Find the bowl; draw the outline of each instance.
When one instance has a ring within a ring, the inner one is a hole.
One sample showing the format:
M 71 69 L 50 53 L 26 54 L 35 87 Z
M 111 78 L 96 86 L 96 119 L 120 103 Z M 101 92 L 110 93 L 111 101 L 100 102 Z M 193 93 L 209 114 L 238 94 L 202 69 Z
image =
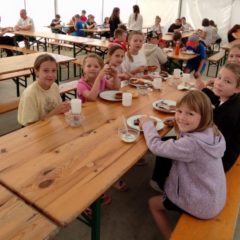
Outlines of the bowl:
M 119 128 L 118 131 L 118 135 L 122 141 L 127 142 L 125 143 L 130 143 L 134 142 L 138 139 L 140 132 L 139 130 L 133 129 Z
M 83 116 L 80 114 L 74 114 L 70 111 L 68 112 L 67 112 L 63 115 L 65 115 L 65 121 L 68 125 L 72 127 L 76 127 L 80 126 L 81 122 L 82 124 Z
M 148 91 L 148 86 L 144 85 L 140 85 L 138 86 L 137 87 L 138 93 L 143 96 L 146 95 L 147 95 Z

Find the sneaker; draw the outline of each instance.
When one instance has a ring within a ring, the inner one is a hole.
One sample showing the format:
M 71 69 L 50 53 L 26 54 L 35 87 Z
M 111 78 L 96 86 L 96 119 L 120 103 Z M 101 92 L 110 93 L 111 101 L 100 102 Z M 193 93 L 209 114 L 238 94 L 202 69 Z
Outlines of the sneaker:
M 163 194 L 163 190 L 159 187 L 156 181 L 152 180 L 151 179 L 149 183 L 152 188 L 153 189 L 161 194 Z

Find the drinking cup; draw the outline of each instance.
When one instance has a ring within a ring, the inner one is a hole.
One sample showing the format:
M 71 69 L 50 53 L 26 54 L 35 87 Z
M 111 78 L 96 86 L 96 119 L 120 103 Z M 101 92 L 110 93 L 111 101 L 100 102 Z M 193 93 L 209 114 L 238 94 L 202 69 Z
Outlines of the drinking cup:
M 153 83 L 153 85 L 154 89 L 161 89 L 162 79 L 163 78 L 154 78 Z
M 137 86 L 137 89 L 139 94 L 145 96 L 143 95 L 147 95 L 148 91 L 148 86 L 144 85 L 141 85 Z
M 81 112 L 82 103 L 81 99 L 71 99 L 71 110 L 72 114 L 80 114 Z
M 174 78 L 179 79 L 180 78 L 182 74 L 182 70 L 180 69 L 174 69 L 173 76 Z
M 132 105 L 132 94 L 128 92 L 124 92 L 122 96 L 122 105 L 126 107 L 128 107 Z

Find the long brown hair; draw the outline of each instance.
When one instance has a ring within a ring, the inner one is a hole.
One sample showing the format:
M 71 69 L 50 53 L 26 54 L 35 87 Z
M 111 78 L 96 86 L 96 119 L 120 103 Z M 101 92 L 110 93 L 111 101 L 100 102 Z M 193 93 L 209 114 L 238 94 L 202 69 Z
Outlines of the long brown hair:
M 200 132 L 205 130 L 210 127 L 213 127 L 215 136 L 220 134 L 213 122 L 213 108 L 210 100 L 202 91 L 196 90 L 192 90 L 194 91 L 190 91 L 180 99 L 177 103 L 176 108 L 178 108 L 184 105 L 188 107 L 190 110 L 200 114 L 201 117 L 199 125 L 194 131 L 196 132 Z M 176 132 L 179 133 L 178 127 L 176 125 Z
M 143 37 L 143 33 L 137 31 L 134 31 L 130 32 L 130 33 L 128 37 L 128 44 L 129 46 L 130 42 L 134 35 L 139 35 Z M 130 62 L 133 62 L 133 58 L 128 48 L 127 55 L 128 59 L 129 57 Z
M 137 21 L 138 15 L 140 12 L 139 6 L 138 5 L 134 5 L 133 7 L 133 11 L 135 15 L 134 19 L 136 20 L 134 21 Z

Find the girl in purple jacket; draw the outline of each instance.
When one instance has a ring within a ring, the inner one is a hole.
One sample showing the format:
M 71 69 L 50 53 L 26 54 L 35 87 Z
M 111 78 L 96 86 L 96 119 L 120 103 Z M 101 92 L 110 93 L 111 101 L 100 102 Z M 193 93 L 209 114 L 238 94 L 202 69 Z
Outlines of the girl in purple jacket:
M 153 123 L 149 117 L 142 117 L 140 120 L 140 125 L 143 129 L 146 142 L 150 150 L 156 155 L 167 158 L 172 159 L 172 166 L 168 177 L 164 186 L 164 195 L 152 197 L 149 201 L 150 209 L 159 229 L 167 240 L 168 240 L 173 229 L 167 219 L 166 210 L 173 210 L 187 213 L 195 217 L 202 219 L 209 219 L 215 217 L 223 209 L 226 199 L 226 181 L 221 158 L 225 150 L 225 141 L 223 136 L 213 124 L 213 112 L 210 100 L 203 92 L 197 90 L 188 92 L 177 104 L 175 119 L 175 127 L 179 137 L 177 140 L 171 139 L 167 141 L 163 141 L 156 130 Z

